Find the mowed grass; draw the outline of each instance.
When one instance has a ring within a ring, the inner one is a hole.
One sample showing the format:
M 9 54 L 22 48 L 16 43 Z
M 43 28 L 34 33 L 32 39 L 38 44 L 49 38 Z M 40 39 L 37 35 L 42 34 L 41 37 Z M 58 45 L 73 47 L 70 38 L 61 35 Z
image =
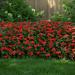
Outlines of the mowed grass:
M 51 60 L 39 59 L 31 58 L 27 58 L 25 59 L 0 59 L 0 75 L 75 75 L 75 62 L 64 60 Z

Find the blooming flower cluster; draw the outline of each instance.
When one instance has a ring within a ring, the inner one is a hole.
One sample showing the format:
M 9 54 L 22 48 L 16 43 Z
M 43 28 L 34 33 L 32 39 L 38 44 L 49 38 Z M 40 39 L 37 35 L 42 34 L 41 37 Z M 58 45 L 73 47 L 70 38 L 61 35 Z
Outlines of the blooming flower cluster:
M 3 58 L 18 57 L 33 56 L 47 58 L 65 58 L 63 57 L 71 59 L 72 57 L 74 60 L 75 56 L 75 39 L 72 38 L 72 34 L 74 34 L 75 33 L 71 22 L 63 22 L 65 23 L 60 22 L 56 22 L 44 20 L 45 21 L 33 22 L 16 22 L 18 23 L 14 22 L 15 23 L 10 22 L 6 23 L 7 22 L 1 22 L 0 25 L 0 57 Z

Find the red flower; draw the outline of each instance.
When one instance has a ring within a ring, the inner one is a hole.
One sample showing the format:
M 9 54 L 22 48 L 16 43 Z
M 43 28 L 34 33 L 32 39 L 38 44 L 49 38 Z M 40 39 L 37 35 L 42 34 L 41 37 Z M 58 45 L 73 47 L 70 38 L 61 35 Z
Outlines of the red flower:
M 56 52 L 56 48 L 52 48 L 52 50 L 51 50 L 53 53 Z
M 75 32 L 75 27 L 72 27 L 71 30 L 71 32 Z
M 34 37 L 32 36 L 28 36 L 28 40 L 34 40 Z
M 20 45 L 22 43 L 18 40 L 17 44 Z
M 8 39 L 9 39 L 9 36 L 6 36 L 3 38 Z
M 75 32 L 72 32 L 72 35 L 75 35 Z
M 55 53 L 56 55 L 60 55 L 62 53 L 60 51 L 56 51 Z
M 0 37 L 2 37 L 3 36 L 0 32 Z
M 27 50 L 31 50 L 32 48 L 32 46 L 29 46 L 25 49 Z
M 69 36 L 70 35 L 66 34 L 62 37 L 64 38 L 68 38 Z
M 40 45 L 39 44 L 35 44 L 34 47 L 35 48 L 39 47 Z
M 75 49 L 72 49 L 72 52 L 75 53 Z
M 23 39 L 23 35 L 21 33 L 20 36 L 19 35 L 18 40 L 22 40 Z
M 67 45 L 65 44 L 67 43 L 63 42 L 59 44 L 61 44 L 61 46 Z
M 30 44 L 29 40 L 27 40 L 23 43 L 27 45 Z
M 50 37 L 51 34 L 49 33 L 48 32 L 47 37 Z
M 4 38 L 0 38 L 0 41 L 4 40 L 2 39 Z
M 32 42 L 30 43 L 34 45 L 35 44 L 34 41 L 30 41 Z
M 19 27 L 19 31 L 22 32 L 22 27 L 23 27 L 22 23 Z
M 39 36 L 42 37 L 43 35 L 43 33 L 39 33 Z
M 52 55 L 48 53 L 44 55 L 46 56 L 46 58 L 50 57 Z
M 37 50 L 36 55 L 40 55 L 40 51 L 38 51 Z
M 75 43 L 72 43 L 71 46 L 74 47 L 75 47 Z
M 50 41 L 49 44 L 49 48 L 52 48 L 54 43 L 52 42 L 54 41 Z
M 19 51 L 18 54 L 19 56 L 23 56 L 25 53 L 23 51 Z
M 56 40 L 56 38 L 50 38 L 50 41 L 55 42 Z
M 40 50 L 43 51 L 44 51 L 44 47 L 41 47 Z
M 69 53 L 69 48 L 68 47 L 64 47 L 65 52 L 68 53 Z
M 57 33 L 60 38 L 62 37 L 62 30 L 58 30 Z
M 12 55 L 14 56 L 14 54 L 15 56 L 17 52 L 16 51 L 12 51 L 11 54 Z
M 47 28 L 46 32 L 49 33 L 53 33 L 55 31 L 51 28 Z
M 44 40 L 38 39 L 38 40 L 42 45 L 46 45 L 46 41 Z
M 73 38 L 72 43 L 75 43 L 75 39 L 74 40 Z
M 30 56 L 33 56 L 33 52 L 28 52 L 29 57 Z
M 9 58 L 9 55 L 5 55 L 3 56 L 5 59 Z

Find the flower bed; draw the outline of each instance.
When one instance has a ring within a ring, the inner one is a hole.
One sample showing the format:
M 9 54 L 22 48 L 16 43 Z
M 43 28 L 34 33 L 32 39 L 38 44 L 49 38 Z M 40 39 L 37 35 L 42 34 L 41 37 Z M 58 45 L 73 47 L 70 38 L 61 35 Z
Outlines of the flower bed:
M 62 58 L 66 57 L 65 58 L 73 59 L 75 58 L 74 54 L 75 56 L 75 39 L 73 38 L 72 37 L 72 33 L 74 36 L 74 27 L 73 29 L 72 24 L 71 22 L 67 22 L 61 23 L 63 22 L 56 22 L 48 21 L 44 20 L 46 21 L 32 22 L 33 23 L 29 22 L 16 22 L 18 23 L 14 22 L 15 23 L 9 22 L 8 23 L 2 22 L 0 24 L 0 57 L 3 58 L 18 57 L 33 56 L 41 57 L 46 58 Z

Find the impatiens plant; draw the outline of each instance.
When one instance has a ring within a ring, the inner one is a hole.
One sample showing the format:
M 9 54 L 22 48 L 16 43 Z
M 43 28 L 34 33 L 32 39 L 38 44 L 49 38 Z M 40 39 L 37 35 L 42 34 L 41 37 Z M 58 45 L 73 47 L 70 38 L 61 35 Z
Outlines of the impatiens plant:
M 73 50 L 75 46 L 74 39 L 72 37 L 73 32 L 72 27 L 72 23 L 70 22 L 63 22 L 65 23 L 59 22 L 48 21 L 44 20 L 46 21 L 32 22 L 13 22 L 15 23 L 10 22 L 6 23 L 7 22 L 0 22 L 0 57 L 4 58 L 17 57 L 15 58 L 30 56 L 30 57 L 33 56 L 47 58 L 61 58 L 74 59 L 75 53 L 74 55 L 75 51 L 75 50 Z

